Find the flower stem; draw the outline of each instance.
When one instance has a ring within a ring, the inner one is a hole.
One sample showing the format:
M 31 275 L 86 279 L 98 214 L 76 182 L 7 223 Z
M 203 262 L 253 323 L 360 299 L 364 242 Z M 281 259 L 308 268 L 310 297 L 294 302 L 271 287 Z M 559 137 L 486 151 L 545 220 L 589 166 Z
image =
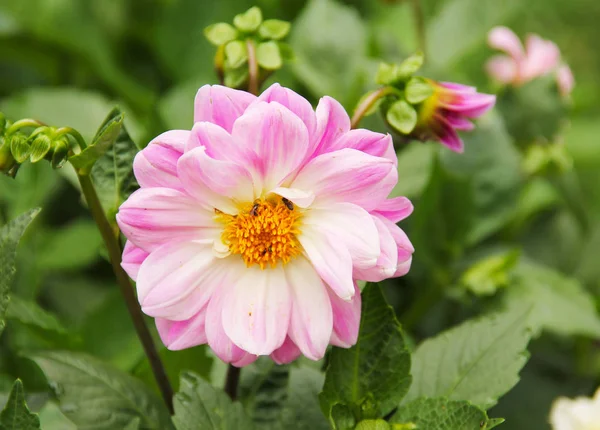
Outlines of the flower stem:
M 56 132 L 55 138 L 56 137 L 57 137 L 67 134 L 71 135 L 76 141 L 79 147 L 82 151 L 86 149 L 87 147 L 85 140 L 78 131 L 70 127 L 60 127 Z
M 33 119 L 24 119 L 17 121 L 10 126 L 6 131 L 6 135 L 11 134 L 17 131 L 22 128 L 28 127 L 32 127 L 37 128 L 46 125 L 41 122 Z
M 173 391 L 147 326 L 135 295 L 129 278 L 120 265 L 122 253 L 120 245 L 105 215 L 93 184 L 89 176 L 78 175 L 80 185 L 91 212 L 107 248 L 111 264 L 126 305 L 132 319 L 137 335 L 141 342 L 164 400 L 171 414 L 173 413 Z
M 235 401 L 237 397 L 237 390 L 240 377 L 241 369 L 230 364 L 229 363 L 227 372 L 225 385 L 224 390 L 228 394 L 232 401 Z
M 394 88 L 387 86 L 389 87 L 382 87 L 372 92 L 360 102 L 355 109 L 351 121 L 351 128 L 353 129 L 357 128 L 360 122 L 371 108 L 373 107 L 378 100 L 387 95 L 395 91 Z
M 423 11 L 420 0 L 411 0 L 411 3 L 413 11 L 413 15 L 416 27 L 418 41 L 419 47 L 423 54 L 426 55 L 426 50 L 427 46 L 426 41 L 426 33 L 424 16 Z
M 248 54 L 248 67 L 249 71 L 248 84 L 248 90 L 251 94 L 258 95 L 259 88 L 259 71 L 256 54 L 256 49 L 253 41 L 248 38 L 246 42 Z

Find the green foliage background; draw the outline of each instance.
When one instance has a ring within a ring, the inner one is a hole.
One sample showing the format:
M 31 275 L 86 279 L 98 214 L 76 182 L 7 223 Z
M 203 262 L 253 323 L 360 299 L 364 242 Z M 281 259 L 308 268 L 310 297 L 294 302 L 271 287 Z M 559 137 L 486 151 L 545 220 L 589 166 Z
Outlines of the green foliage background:
M 493 53 L 485 44 L 486 33 L 494 25 L 505 24 L 522 35 L 533 31 L 556 42 L 575 73 L 574 107 L 563 137 L 574 167 L 566 173 L 527 178 L 522 169 L 522 160 L 497 111 L 480 121 L 477 130 L 466 138 L 466 154 L 458 156 L 435 144 L 398 144 L 400 181 L 395 193 L 410 197 L 417 210 L 403 226 L 416 247 L 413 268 L 407 277 L 382 283 L 384 290 L 412 346 L 468 319 L 496 310 L 532 306 L 528 323 L 535 336 L 529 347 L 530 357 L 515 388 L 492 408 L 488 415 L 505 417 L 510 430 L 548 429 L 547 418 L 552 400 L 559 395 L 589 395 L 600 383 L 600 351 L 594 340 L 600 338 L 599 300 L 600 280 L 600 99 L 600 3 L 596 0 L 421 0 L 427 34 L 427 76 L 479 86 L 480 91 L 495 92 L 483 71 L 483 63 Z M 216 82 L 212 64 L 214 49 L 203 37 L 204 26 L 226 20 L 256 4 L 267 17 L 293 21 L 290 41 L 298 59 L 271 78 L 298 91 L 314 102 L 325 93 L 339 99 L 350 112 L 363 93 L 375 87 L 373 77 L 379 61 L 398 62 L 418 48 L 410 1 L 347 0 L 344 4 L 326 0 L 1 0 L 0 5 L 0 110 L 12 118 L 33 117 L 52 124 L 73 126 L 89 140 L 116 101 L 124 109 L 129 133 L 140 147 L 165 129 L 191 128 L 194 95 L 199 85 Z M 102 390 L 128 397 L 110 382 L 111 372 L 131 373 L 149 385 L 148 392 L 131 394 L 143 397 L 151 410 L 157 389 L 118 292 L 95 226 L 83 205 L 70 166 L 57 173 L 44 163 L 23 166 L 16 180 L 0 177 L 0 226 L 35 206 L 44 208 L 20 244 L 7 326 L 0 340 L 0 406 L 7 401 L 16 378 L 22 379 L 30 409 L 40 413 L 42 429 L 75 429 L 51 400 L 62 388 L 49 392 L 43 370 L 48 363 L 79 359 L 77 355 L 28 355 L 28 351 L 59 349 L 91 354 L 112 366 Z M 299 363 L 289 373 L 289 385 L 300 391 L 281 400 L 281 413 L 272 422 L 299 424 L 297 408 L 307 406 L 306 416 L 320 416 L 315 398 L 323 385 L 322 364 Z M 171 380 L 178 390 L 180 372 L 187 369 L 221 387 L 225 368 L 205 347 L 179 352 L 161 351 Z M 506 365 L 517 370 L 506 377 L 492 362 L 481 373 L 499 372 L 498 392 L 484 392 L 472 402 L 486 408 L 517 382 L 523 348 L 518 344 Z M 412 370 L 428 366 L 426 351 L 449 350 L 437 336 L 415 350 Z M 249 383 L 243 403 L 257 423 L 269 414 Z M 182 391 L 215 398 L 209 385 L 192 375 L 181 377 Z M 413 401 L 418 394 L 442 395 L 416 376 L 405 402 Z M 515 252 L 520 262 L 489 270 L 485 258 L 503 258 Z M 384 132 L 383 122 L 375 115 L 364 121 L 363 126 Z M 265 380 L 269 370 L 256 366 L 246 378 Z M 412 403 L 392 420 L 411 420 Z M 495 327 L 481 333 L 482 338 L 502 340 Z M 131 415 L 110 417 L 121 425 L 131 424 Z M 233 420 L 240 411 L 220 397 L 224 410 L 231 407 Z M 178 407 L 190 415 L 199 412 L 183 402 Z M 311 398 L 314 404 L 298 405 L 296 396 Z M 495 275 L 507 278 L 498 292 Z M 465 342 L 463 333 L 452 331 L 456 342 Z M 450 401 L 467 400 L 447 393 Z M 91 364 L 81 357 L 81 369 Z

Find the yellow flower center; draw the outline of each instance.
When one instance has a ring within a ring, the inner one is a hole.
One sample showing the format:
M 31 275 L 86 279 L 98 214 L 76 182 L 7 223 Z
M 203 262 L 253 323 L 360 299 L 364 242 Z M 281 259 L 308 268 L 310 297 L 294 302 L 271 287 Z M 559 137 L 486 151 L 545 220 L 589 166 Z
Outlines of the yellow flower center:
M 217 219 L 225 225 L 221 238 L 232 254 L 240 254 L 248 267 L 257 264 L 263 269 L 269 264 L 273 269 L 280 260 L 284 265 L 301 252 L 301 247 L 296 237 L 299 233 L 300 220 L 302 215 L 301 211 L 285 198 L 277 197 L 266 199 L 262 198 L 250 203 L 240 205 L 240 212 L 236 215 L 230 215 L 217 211 Z

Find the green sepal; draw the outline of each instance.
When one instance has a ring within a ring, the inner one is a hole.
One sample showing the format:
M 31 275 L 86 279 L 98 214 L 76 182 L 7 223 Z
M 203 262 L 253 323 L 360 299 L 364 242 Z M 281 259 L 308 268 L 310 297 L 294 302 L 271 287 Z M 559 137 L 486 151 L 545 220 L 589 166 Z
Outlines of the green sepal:
M 19 133 L 12 136 L 10 142 L 10 149 L 12 154 L 14 158 L 19 164 L 24 162 L 30 158 L 31 152 L 31 147 L 26 136 Z
M 432 85 L 424 78 L 420 77 L 412 77 L 408 82 L 406 86 L 405 93 L 406 99 L 409 103 L 414 104 L 420 103 L 424 101 L 434 94 L 434 89 Z
M 422 67 L 424 58 L 422 53 L 417 53 L 405 59 L 400 65 L 384 63 L 380 63 L 378 71 L 376 75 L 376 83 L 383 85 L 392 85 L 407 80 Z
M 51 162 L 51 164 L 54 169 L 58 169 L 64 166 L 64 165 L 68 159 L 69 148 L 69 144 L 67 138 L 62 138 L 54 143 L 54 147 Z
M 227 87 L 234 88 L 239 88 L 243 86 L 247 82 L 249 74 L 247 68 L 240 68 L 236 69 L 230 70 L 225 70 L 224 77 L 224 83 Z
M 12 173 L 15 166 L 18 166 L 18 163 L 16 162 L 11 149 L 12 145 L 7 142 L 7 139 L 1 136 L 0 137 L 0 171 L 14 177 Z M 15 176 L 17 171 L 14 171 Z
M 31 163 L 36 163 L 43 159 L 51 151 L 53 144 L 52 139 L 48 135 L 44 134 L 40 134 L 35 137 L 31 145 L 31 149 L 30 158 Z
M 376 83 L 380 85 L 389 85 L 394 83 L 395 79 L 397 66 L 392 64 L 381 62 L 379 66 L 375 79 Z
M 236 69 L 240 67 L 246 63 L 248 59 L 248 52 L 247 47 L 245 42 L 236 40 L 230 42 L 225 45 L 225 58 L 226 66 L 231 69 Z
M 204 29 L 204 34 L 210 43 L 216 46 L 220 46 L 234 40 L 238 37 L 238 31 L 234 27 L 227 23 L 221 22 L 220 23 L 216 23 L 209 26 Z
M 281 68 L 283 64 L 282 56 L 277 43 L 273 41 L 265 42 L 259 44 L 256 51 L 257 61 L 259 65 L 263 68 L 267 70 L 277 70 Z
M 278 40 L 285 38 L 288 34 L 291 28 L 291 24 L 286 21 L 274 19 L 270 19 L 264 21 L 260 26 L 258 31 L 260 36 L 265 39 Z
M 386 119 L 390 126 L 399 132 L 406 135 L 410 134 L 414 129 L 417 123 L 417 113 L 413 106 L 404 100 L 398 100 L 390 106 L 386 114 Z
M 261 24 L 263 18 L 261 9 L 255 6 L 249 9 L 245 12 L 241 14 L 235 15 L 233 22 L 236 28 L 244 32 L 249 33 L 255 32 Z

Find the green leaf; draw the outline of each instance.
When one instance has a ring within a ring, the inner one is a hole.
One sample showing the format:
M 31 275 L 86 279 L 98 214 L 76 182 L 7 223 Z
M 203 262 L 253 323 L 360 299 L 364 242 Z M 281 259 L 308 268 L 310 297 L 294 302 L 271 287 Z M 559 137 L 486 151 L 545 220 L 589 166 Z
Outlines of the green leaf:
M 33 209 L 18 217 L 0 229 L 0 335 L 5 327 L 4 319 L 7 308 L 9 304 L 9 294 L 14 276 L 16 271 L 15 264 L 17 247 L 21 238 L 29 224 L 39 213 L 40 209 Z
M 409 135 L 413 130 L 417 123 L 417 112 L 410 104 L 403 100 L 400 100 L 393 103 L 387 111 L 386 114 L 386 119 L 390 126 L 399 133 Z
M 64 414 L 80 428 L 90 427 L 109 430 L 126 427 L 136 416 L 141 418 L 141 427 L 151 429 L 171 429 L 172 425 L 168 411 L 160 398 L 141 382 L 129 375 L 112 367 L 93 357 L 83 353 L 54 351 L 43 351 L 29 356 L 42 370 L 55 390 Z
M 354 430 L 391 430 L 392 428 L 388 422 L 382 419 L 375 420 L 364 420 L 358 423 Z
M 265 42 L 259 44 L 256 51 L 257 59 L 258 64 L 263 68 L 267 70 L 276 70 L 281 68 L 283 64 L 282 57 L 277 43 L 273 41 Z
M 411 198 L 420 197 L 428 183 L 434 160 L 437 148 L 433 145 L 413 142 L 402 149 L 398 154 L 398 171 L 401 178 L 392 191 L 390 197 L 405 196 Z
M 462 286 L 476 295 L 481 296 L 493 295 L 500 288 L 506 287 L 509 283 L 509 274 L 518 262 L 520 255 L 520 250 L 514 249 L 510 251 L 495 253 L 481 259 L 467 269 L 462 275 L 459 281 Z
M 223 45 L 231 41 L 236 39 L 238 35 L 238 31 L 234 27 L 226 23 L 222 22 L 220 23 L 216 23 L 209 26 L 204 29 L 204 35 L 213 45 L 218 46 Z
M 432 397 L 446 397 L 451 400 L 466 400 L 486 409 L 496 404 L 498 399 L 519 382 L 519 372 L 528 360 L 528 354 L 526 348 L 531 336 L 528 326 L 528 320 L 531 309 L 519 307 L 515 311 L 468 321 L 433 338 L 426 340 L 418 347 L 413 355 L 413 383 L 404 401 L 410 401 L 423 396 Z
M 38 328 L 46 332 L 51 332 L 63 336 L 68 335 L 68 331 L 55 315 L 41 308 L 37 303 L 24 300 L 16 296 L 12 296 L 6 314 L 7 319 L 15 320 L 32 327 Z
M 39 253 L 37 255 L 37 263 L 40 268 L 46 270 L 75 270 L 85 268 L 98 259 L 100 250 L 103 242 L 96 225 L 92 220 L 79 219 L 67 225 L 48 231 L 42 237 Z
M 395 76 L 396 80 L 406 80 L 419 70 L 422 66 L 424 61 L 424 57 L 423 53 L 419 52 L 405 59 L 397 68 L 395 72 Z
M 292 367 L 290 371 L 289 382 L 289 393 L 284 408 L 281 428 L 286 428 L 298 430 L 329 430 L 329 425 L 320 408 L 318 399 L 318 395 L 323 386 L 324 380 L 324 374 L 317 370 L 307 367 L 302 366 L 300 367 Z
M 248 53 L 246 43 L 242 41 L 237 40 L 233 40 L 225 45 L 225 52 L 226 66 L 231 69 L 236 69 L 240 67 L 246 63 L 248 59 Z
M 393 310 L 387 303 L 379 286 L 375 284 L 368 284 L 362 293 L 362 315 L 358 340 L 356 345 L 349 349 L 334 348 L 331 354 L 325 382 L 320 398 L 322 410 L 332 423 L 332 410 L 337 404 L 349 407 L 357 420 L 383 417 L 393 410 L 406 393 L 411 382 L 410 369 L 410 354 L 405 344 L 401 329 Z
M 383 62 L 379 64 L 377 72 L 375 79 L 376 83 L 380 85 L 388 85 L 392 84 L 396 81 L 396 77 L 397 65 Z
M 451 401 L 444 398 L 421 398 L 401 407 L 391 419 L 391 423 L 412 423 L 415 429 L 432 430 L 488 430 L 496 426 L 504 420 L 490 420 L 487 416 L 486 412 L 471 404 L 465 401 Z M 391 427 L 396 428 L 394 424 Z
M 224 82 L 226 86 L 233 88 L 239 88 L 246 82 L 248 78 L 249 72 L 247 68 L 238 68 L 240 69 L 229 70 L 225 70 L 225 77 Z
M 240 30 L 247 33 L 251 33 L 257 30 L 261 24 L 263 19 L 261 9 L 257 7 L 253 7 L 243 13 L 236 15 L 233 21 L 234 25 Z
M 544 330 L 563 336 L 570 336 L 579 335 L 588 336 L 595 339 L 600 337 L 600 318 L 596 309 L 594 297 L 576 280 L 563 275 L 553 268 L 533 263 L 528 262 L 520 264 L 514 275 L 514 284 L 507 288 L 502 300 L 509 309 L 520 304 L 528 304 L 534 306 L 528 324 L 535 333 Z
M 130 423 L 124 427 L 124 430 L 138 430 L 139 428 L 140 423 L 140 419 L 139 417 L 135 417 Z
M 31 430 L 40 429 L 40 421 L 38 415 L 30 412 L 25 401 L 24 389 L 21 380 L 17 379 L 14 384 L 7 403 L 0 415 L 0 430 Z
M 296 19 L 290 35 L 290 43 L 299 61 L 292 64 L 292 71 L 301 82 L 317 97 L 327 94 L 346 105 L 352 104 L 363 94 L 362 84 L 366 77 L 365 69 L 368 37 L 365 25 L 357 11 L 334 0 L 310 0 Z
M 412 104 L 416 104 L 420 103 L 424 101 L 431 96 L 434 92 L 434 88 L 430 85 L 426 79 L 419 77 L 412 77 L 408 82 L 406 86 L 405 92 L 407 101 Z
M 264 21 L 259 28 L 259 34 L 262 38 L 274 40 L 280 40 L 286 37 L 291 29 L 291 25 L 289 22 L 275 19 L 270 19 Z
M 186 372 L 181 375 L 180 390 L 175 396 L 174 401 L 175 414 L 173 420 L 177 430 L 194 430 L 198 429 L 217 430 L 235 430 L 242 429 L 253 430 L 254 425 L 244 412 L 242 405 L 238 402 L 232 402 L 223 391 L 215 389 L 212 385 L 193 373 Z
M 106 213 L 109 221 L 113 221 L 119 207 L 139 186 L 135 178 L 133 171 L 133 161 L 139 149 L 130 136 L 124 124 L 122 124 L 117 135 L 114 139 L 114 144 L 110 146 L 103 156 L 99 158 L 92 168 L 91 177 L 96 189 L 97 194 Z M 119 111 L 116 107 L 111 113 L 114 119 L 120 116 Z M 99 132 L 100 136 L 105 133 Z

